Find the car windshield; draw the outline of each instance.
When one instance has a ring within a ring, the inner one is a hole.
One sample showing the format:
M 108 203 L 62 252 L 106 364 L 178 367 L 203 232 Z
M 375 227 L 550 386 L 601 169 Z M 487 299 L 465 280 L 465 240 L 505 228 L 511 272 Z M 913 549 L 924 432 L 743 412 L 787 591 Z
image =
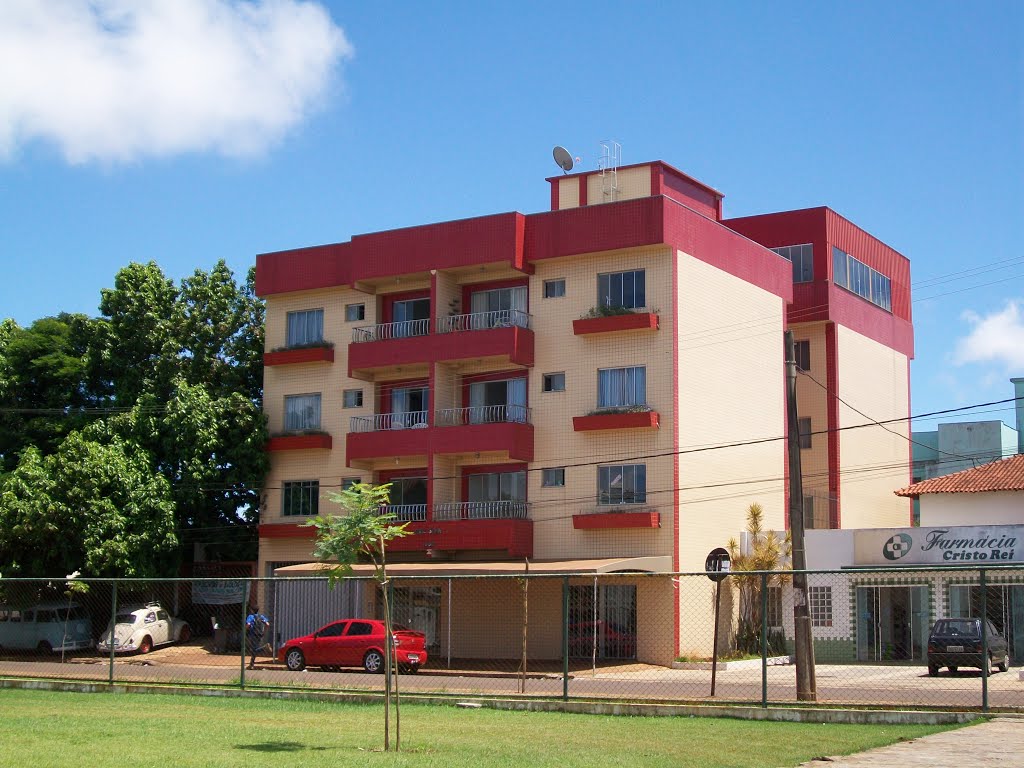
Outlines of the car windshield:
M 118 614 L 116 618 L 116 623 L 121 624 L 134 625 L 137 619 L 136 615 L 129 613 L 124 614 Z
M 934 630 L 934 634 L 947 635 L 979 635 L 977 622 L 969 619 L 963 619 L 961 620 L 943 620 L 938 622 Z

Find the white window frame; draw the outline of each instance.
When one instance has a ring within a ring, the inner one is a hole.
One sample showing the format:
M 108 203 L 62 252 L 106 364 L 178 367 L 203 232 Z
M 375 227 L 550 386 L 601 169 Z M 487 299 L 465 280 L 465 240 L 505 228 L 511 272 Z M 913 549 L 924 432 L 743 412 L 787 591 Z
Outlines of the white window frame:
M 598 506 L 616 506 L 642 504 L 646 504 L 646 464 L 623 464 L 619 465 L 602 465 L 597 467 L 597 478 Z M 627 494 L 626 489 L 626 479 L 632 475 L 632 491 Z M 618 478 L 618 492 L 615 491 L 615 479 Z
M 349 389 L 343 390 L 343 408 L 358 408 L 363 406 L 363 390 L 361 389 Z
M 808 603 L 812 627 L 829 628 L 833 626 L 833 599 L 831 586 L 808 586 Z
M 345 322 L 356 322 L 365 320 L 365 303 L 354 303 L 345 305 Z
M 813 262 L 813 243 L 777 247 L 769 249 L 791 262 L 793 270 L 793 283 L 799 283 L 813 282 L 814 277 Z
M 292 311 L 286 314 L 286 347 L 299 347 L 323 342 L 324 314 L 323 308 Z
M 598 369 L 597 396 L 597 408 L 606 409 L 639 406 L 647 407 L 646 388 L 646 366 L 631 366 L 626 367 Z
M 319 480 L 304 480 L 302 481 L 286 481 L 282 483 L 281 506 L 281 517 L 315 516 L 318 514 Z M 303 508 L 303 502 L 307 503 L 309 511 L 289 512 L 289 496 L 293 493 L 308 497 L 298 501 L 299 510 Z
M 285 431 L 312 431 L 320 429 L 322 416 L 321 403 L 321 393 L 307 393 L 303 394 L 289 395 L 284 396 L 285 405 L 284 412 L 284 425 Z M 311 408 L 311 414 L 297 412 L 299 408 Z M 302 400 L 309 400 L 308 404 L 304 404 Z
M 618 272 L 604 273 L 598 273 L 598 306 L 607 307 L 620 307 L 628 309 L 638 309 L 646 307 L 646 286 L 645 269 L 635 269 Z

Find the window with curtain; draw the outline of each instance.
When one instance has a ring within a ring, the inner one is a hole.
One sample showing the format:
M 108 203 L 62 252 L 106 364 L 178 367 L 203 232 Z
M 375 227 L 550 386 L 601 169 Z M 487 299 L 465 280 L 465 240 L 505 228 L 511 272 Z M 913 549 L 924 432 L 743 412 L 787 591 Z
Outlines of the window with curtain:
M 323 341 L 323 309 L 288 312 L 286 318 L 286 345 L 290 347 L 316 343 Z
M 646 406 L 646 368 L 642 366 L 622 368 L 598 369 L 598 408 L 604 408 L 639 406 Z
M 644 269 L 623 272 L 598 274 L 598 302 L 599 306 L 618 307 L 636 309 L 646 306 L 645 273 Z
M 313 394 L 285 396 L 285 420 L 284 427 L 286 431 L 320 430 L 321 409 L 321 394 Z
M 526 381 L 524 377 L 498 381 L 474 382 L 469 385 L 469 400 L 470 406 L 469 419 L 471 423 L 501 422 L 507 421 L 525 423 L 527 419 L 527 402 Z
M 513 325 L 525 326 L 526 320 L 524 316 L 527 311 L 527 286 L 516 286 L 505 288 L 484 290 L 471 293 L 470 308 L 471 313 L 475 315 L 485 315 L 473 326 L 474 328 L 499 327 Z
M 392 428 L 411 428 L 416 425 L 427 423 L 427 412 L 429 400 L 429 387 L 397 387 L 391 393 Z
M 598 504 L 603 505 L 646 503 L 646 464 L 630 464 L 628 465 L 598 466 Z

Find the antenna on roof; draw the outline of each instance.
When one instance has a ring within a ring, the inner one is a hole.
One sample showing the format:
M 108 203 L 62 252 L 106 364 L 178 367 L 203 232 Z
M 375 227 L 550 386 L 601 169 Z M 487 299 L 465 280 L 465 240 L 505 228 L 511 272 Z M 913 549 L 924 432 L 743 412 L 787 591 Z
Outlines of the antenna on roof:
M 567 173 L 573 169 L 574 165 L 574 161 L 572 155 L 563 146 L 555 146 L 553 150 L 553 156 L 556 163 L 563 171 L 563 173 Z

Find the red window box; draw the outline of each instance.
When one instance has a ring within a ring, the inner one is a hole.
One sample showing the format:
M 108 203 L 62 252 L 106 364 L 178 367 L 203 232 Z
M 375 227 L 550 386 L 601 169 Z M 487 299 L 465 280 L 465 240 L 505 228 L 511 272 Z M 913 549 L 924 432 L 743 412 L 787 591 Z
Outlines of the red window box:
M 642 511 L 573 514 L 573 528 L 579 530 L 597 530 L 639 528 L 660 528 L 660 513 L 656 511 L 646 510 Z
M 660 414 L 655 411 L 647 411 L 632 413 L 602 413 L 585 416 L 573 417 L 573 425 L 574 431 L 586 431 L 620 429 L 651 429 L 660 427 Z
M 263 353 L 264 366 L 274 366 L 313 362 L 334 362 L 334 347 L 318 346 L 279 350 Z
M 597 334 L 624 331 L 645 330 L 659 330 L 659 317 L 656 313 L 641 312 L 573 320 L 573 331 L 575 335 Z
M 318 434 L 305 434 L 287 435 L 272 437 L 268 442 L 266 448 L 269 451 L 300 450 L 305 449 L 332 449 L 332 438 L 330 434 L 320 433 Z

